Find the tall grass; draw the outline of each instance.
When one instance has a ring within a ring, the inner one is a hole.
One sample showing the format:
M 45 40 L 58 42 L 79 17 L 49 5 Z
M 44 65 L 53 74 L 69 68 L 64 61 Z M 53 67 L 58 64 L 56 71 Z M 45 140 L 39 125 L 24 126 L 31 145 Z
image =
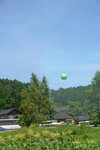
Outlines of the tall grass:
M 64 126 L 58 126 L 54 128 L 42 127 L 33 127 L 25 128 L 14 131 L 10 131 L 0 132 L 0 150 L 100 150 L 100 128 L 92 128 L 81 126 L 70 125 L 66 125 Z

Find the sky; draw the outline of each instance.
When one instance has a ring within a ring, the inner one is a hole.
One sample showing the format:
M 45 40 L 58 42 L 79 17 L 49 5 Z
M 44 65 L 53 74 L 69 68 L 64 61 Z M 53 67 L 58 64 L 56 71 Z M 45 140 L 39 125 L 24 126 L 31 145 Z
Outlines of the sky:
M 7 78 L 12 80 L 16 79 L 20 81 L 25 83 L 30 82 L 31 73 L 35 73 L 40 80 L 41 80 L 43 76 L 46 76 L 50 89 L 68 88 L 70 87 L 85 86 L 90 84 L 96 72 L 96 71 L 100 71 L 100 0 L 0 0 L 0 78 Z M 67 80 L 61 80 L 60 76 L 62 72 L 66 72 L 68 76 Z

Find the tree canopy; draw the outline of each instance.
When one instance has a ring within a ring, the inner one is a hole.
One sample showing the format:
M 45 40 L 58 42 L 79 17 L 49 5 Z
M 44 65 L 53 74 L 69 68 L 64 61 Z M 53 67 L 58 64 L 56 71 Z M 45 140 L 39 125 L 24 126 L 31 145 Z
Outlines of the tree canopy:
M 22 115 L 20 117 L 20 121 L 21 125 L 28 125 L 28 126 L 32 123 L 38 124 L 42 122 L 44 120 L 45 120 L 47 115 L 51 115 L 51 114 L 53 111 L 53 105 L 52 101 L 50 97 L 49 87 L 48 86 L 47 81 L 45 77 L 42 78 L 42 81 L 39 81 L 36 75 L 32 73 L 31 80 L 29 86 L 22 91 L 23 100 L 21 105 L 20 108 L 22 111 Z
M 86 107 L 87 105 L 87 110 L 92 119 L 96 121 L 95 122 L 96 124 L 100 124 L 100 71 L 97 71 L 95 74 L 95 75 L 92 81 L 92 86 L 91 90 L 88 90 L 87 100 L 86 103 L 87 101 L 86 105 L 87 103 Z
M 77 102 L 77 101 L 81 103 L 80 105 L 83 106 L 84 103 L 87 98 L 87 90 L 91 89 L 91 85 L 87 85 L 89 86 L 84 86 L 72 87 L 64 89 L 62 88 L 57 89 L 59 90 L 53 90 L 52 88 L 51 92 L 51 96 L 56 104 L 59 106 L 63 106 L 68 105 L 70 101 Z
M 22 99 L 21 92 L 23 88 L 27 87 L 28 84 L 26 84 L 16 80 L 0 79 L 0 110 L 11 108 L 16 107 L 17 109 L 20 105 Z

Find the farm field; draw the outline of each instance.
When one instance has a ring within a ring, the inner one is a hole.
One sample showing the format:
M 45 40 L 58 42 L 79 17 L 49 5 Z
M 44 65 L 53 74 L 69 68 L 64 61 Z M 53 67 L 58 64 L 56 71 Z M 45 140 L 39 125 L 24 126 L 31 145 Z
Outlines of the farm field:
M 70 125 L 66 125 L 64 126 L 58 126 L 54 128 L 42 127 L 36 127 L 32 126 L 28 128 L 24 128 L 14 131 L 6 131 L 0 132 L 0 150 L 100 150 L 100 128 L 94 128 L 82 126 Z

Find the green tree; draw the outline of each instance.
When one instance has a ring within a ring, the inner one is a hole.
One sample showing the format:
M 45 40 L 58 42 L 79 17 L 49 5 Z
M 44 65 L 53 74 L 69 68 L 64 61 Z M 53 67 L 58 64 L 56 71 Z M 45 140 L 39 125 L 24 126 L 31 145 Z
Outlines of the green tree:
M 89 114 L 93 120 L 94 120 L 95 124 L 100 124 L 100 71 L 97 71 L 95 74 L 95 75 L 92 81 L 92 86 L 91 90 L 88 91 L 87 104 L 87 109 Z
M 68 113 L 74 117 L 77 116 L 82 115 L 81 103 L 79 101 L 75 101 L 74 103 L 74 101 L 70 101 L 68 104 L 68 105 L 71 110 L 71 111 L 72 112 Z
M 47 117 L 49 119 L 53 119 L 53 115 L 55 112 L 54 108 L 54 104 L 51 98 L 50 97 L 50 89 L 49 89 L 47 81 L 45 75 L 42 79 L 41 83 L 40 84 L 40 88 L 42 96 L 41 98 L 42 102 L 42 106 L 43 104 L 42 108 L 44 108 L 44 113 Z
M 23 100 L 22 104 L 20 108 L 21 109 L 23 114 L 20 117 L 20 123 L 23 125 L 28 125 L 28 126 L 32 123 L 38 124 L 42 122 L 42 121 L 46 119 L 46 115 L 50 114 L 50 112 L 52 109 L 52 102 L 50 98 L 50 94 L 47 82 L 45 77 L 44 76 L 41 82 L 40 82 L 35 74 L 32 73 L 31 80 L 29 85 L 27 89 L 26 87 L 22 92 Z
M 1 110 L 10 108 L 17 107 L 15 108 L 19 107 L 22 99 L 22 97 L 20 93 L 21 93 L 22 89 L 26 87 L 28 85 L 16 80 L 0 79 L 0 108 Z

